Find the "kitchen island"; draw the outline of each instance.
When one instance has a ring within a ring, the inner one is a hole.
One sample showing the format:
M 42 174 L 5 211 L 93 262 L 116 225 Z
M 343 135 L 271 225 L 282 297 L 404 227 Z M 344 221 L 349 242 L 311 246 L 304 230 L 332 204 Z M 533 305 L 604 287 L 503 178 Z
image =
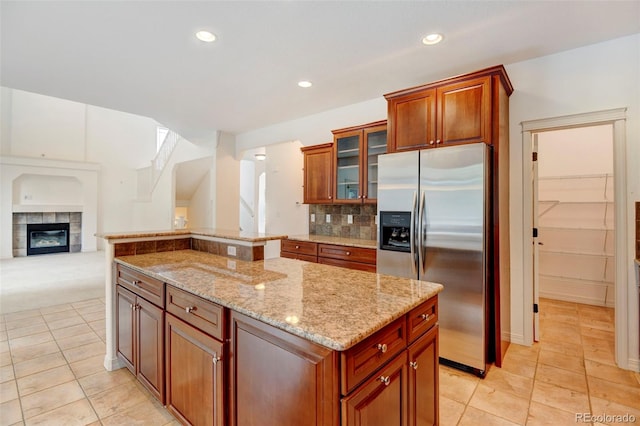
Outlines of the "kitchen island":
M 281 258 L 255 261 L 242 261 L 189 249 L 114 257 L 113 269 L 114 313 L 117 357 L 184 424 L 366 424 L 366 416 L 386 416 L 399 424 L 424 424 L 424 416 L 437 419 L 437 297 L 442 285 Z

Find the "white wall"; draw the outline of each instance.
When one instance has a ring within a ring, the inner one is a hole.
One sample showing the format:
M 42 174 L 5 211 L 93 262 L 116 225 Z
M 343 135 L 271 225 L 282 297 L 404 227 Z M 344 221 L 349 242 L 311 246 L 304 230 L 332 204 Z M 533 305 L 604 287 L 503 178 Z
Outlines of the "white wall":
M 300 150 L 302 144 L 298 141 L 293 141 L 267 146 L 265 151 L 267 156 L 265 163 L 266 183 L 266 217 L 265 232 L 269 234 L 292 235 L 308 234 L 308 220 L 309 210 L 308 205 L 303 205 L 303 156 Z M 279 257 L 280 241 L 268 242 L 265 252 L 265 258 Z
M 239 203 L 240 161 L 236 159 L 235 154 L 236 150 L 235 145 L 236 140 L 233 135 L 222 133 L 219 138 L 216 155 L 216 160 L 215 177 L 216 181 L 215 186 L 216 190 L 215 199 L 215 228 L 222 229 L 237 231 L 239 230 Z
M 149 166 L 156 153 L 156 128 L 160 124 L 149 118 L 9 88 L 1 87 L 0 92 L 2 103 L 0 111 L 1 126 L 0 137 L 0 153 L 5 157 L 31 158 L 41 160 L 35 166 L 37 171 L 27 170 L 34 175 L 43 175 L 42 161 L 64 161 L 65 166 L 72 170 L 76 163 L 81 170 L 86 165 L 93 168 L 97 187 L 91 187 L 97 207 L 83 211 L 83 225 L 95 222 L 92 234 L 96 233 L 161 229 L 172 229 L 174 205 L 172 167 L 176 162 L 215 155 L 215 134 L 210 142 L 196 146 L 182 139 L 172 155 L 169 165 L 161 177 L 150 202 L 139 202 L 137 191 L 138 168 Z M 2 257 L 10 257 L 4 249 L 5 244 L 11 249 L 11 240 L 4 236 L 9 233 L 12 201 L 14 197 L 12 179 L 4 173 L 0 184 L 3 196 L 1 229 L 3 246 Z M 56 193 L 49 193 L 46 202 L 62 204 L 69 200 L 61 196 L 57 201 L 49 199 Z M 71 174 L 50 173 L 49 176 L 75 176 Z M 83 243 L 83 249 L 96 245 Z M 21 170 L 14 178 L 25 172 Z M 87 218 L 88 213 L 96 218 Z M 101 249 L 101 239 L 97 246 Z
M 633 274 L 633 202 L 640 199 L 640 106 L 640 34 L 618 39 L 506 66 L 507 71 L 515 89 L 510 99 L 511 197 L 512 277 L 511 281 L 512 301 L 512 333 L 515 340 L 523 338 L 525 331 L 532 324 L 524 324 L 524 310 L 530 308 L 523 305 L 524 296 L 523 279 L 523 209 L 522 188 L 523 154 L 520 122 L 532 120 L 626 107 L 627 111 L 626 133 L 627 205 L 627 218 L 628 236 L 626 261 L 629 286 L 632 286 Z M 629 324 L 638 324 L 638 307 L 636 301 L 629 304 Z M 629 335 L 630 356 L 638 357 L 638 336 Z

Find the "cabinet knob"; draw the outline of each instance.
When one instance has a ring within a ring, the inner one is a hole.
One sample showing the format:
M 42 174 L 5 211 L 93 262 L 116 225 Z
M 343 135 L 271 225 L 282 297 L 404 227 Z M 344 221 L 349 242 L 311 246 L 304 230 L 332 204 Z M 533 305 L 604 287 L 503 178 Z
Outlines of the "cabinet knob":
M 217 364 L 217 363 L 222 360 L 221 359 L 219 356 L 215 355 L 214 355 L 212 359 L 213 364 Z
M 441 140 L 439 138 L 437 141 L 436 139 L 436 144 L 441 144 Z
M 134 310 L 135 308 L 136 307 L 132 304 L 130 304 L 130 309 Z
M 434 142 L 432 139 L 430 142 L 429 140 L 429 145 L 433 145 L 434 143 Z
M 138 280 L 134 280 L 132 283 L 133 285 L 137 287 L 138 285 L 139 287 L 140 281 Z
M 196 307 L 191 306 L 187 306 L 185 309 L 186 313 L 191 313 L 196 310 Z
M 135 310 L 139 310 L 141 309 L 141 305 L 139 304 L 135 304 L 134 307 Z
M 409 366 L 415 370 L 417 370 L 418 366 L 418 365 L 417 361 L 413 361 L 409 363 Z
M 300 249 L 300 246 L 298 245 L 295 246 L 296 249 Z
M 381 353 L 386 353 L 387 349 L 388 349 L 386 344 L 379 344 L 378 343 L 377 348 Z
M 347 256 L 350 256 L 351 254 L 350 250 L 349 252 L 348 250 L 346 253 Z
M 431 315 L 429 314 L 421 314 L 420 316 L 423 320 L 428 321 L 430 319 Z
M 388 386 L 390 383 L 390 376 L 380 376 L 378 380 L 382 382 L 386 386 Z

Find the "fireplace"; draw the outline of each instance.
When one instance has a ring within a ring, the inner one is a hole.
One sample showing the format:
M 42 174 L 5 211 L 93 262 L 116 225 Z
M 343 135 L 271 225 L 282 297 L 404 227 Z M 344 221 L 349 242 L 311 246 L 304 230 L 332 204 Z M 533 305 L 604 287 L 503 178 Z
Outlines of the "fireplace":
M 47 223 L 45 224 L 27 224 L 27 255 L 34 255 L 51 253 L 70 252 L 69 237 L 69 232 L 70 228 L 69 223 Z

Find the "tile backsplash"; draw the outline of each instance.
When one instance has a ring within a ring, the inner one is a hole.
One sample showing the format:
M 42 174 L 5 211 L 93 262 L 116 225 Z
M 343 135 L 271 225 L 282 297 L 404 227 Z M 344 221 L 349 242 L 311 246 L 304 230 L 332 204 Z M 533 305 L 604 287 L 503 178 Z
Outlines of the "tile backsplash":
M 358 205 L 319 205 L 311 204 L 309 207 L 309 234 L 370 240 L 376 240 L 377 236 L 377 226 L 375 222 L 375 217 L 377 213 L 377 206 L 372 204 Z M 348 224 L 348 215 L 352 215 L 353 223 Z M 326 215 L 330 215 L 330 222 L 326 221 Z M 311 215 L 315 215 L 315 223 L 311 219 Z

